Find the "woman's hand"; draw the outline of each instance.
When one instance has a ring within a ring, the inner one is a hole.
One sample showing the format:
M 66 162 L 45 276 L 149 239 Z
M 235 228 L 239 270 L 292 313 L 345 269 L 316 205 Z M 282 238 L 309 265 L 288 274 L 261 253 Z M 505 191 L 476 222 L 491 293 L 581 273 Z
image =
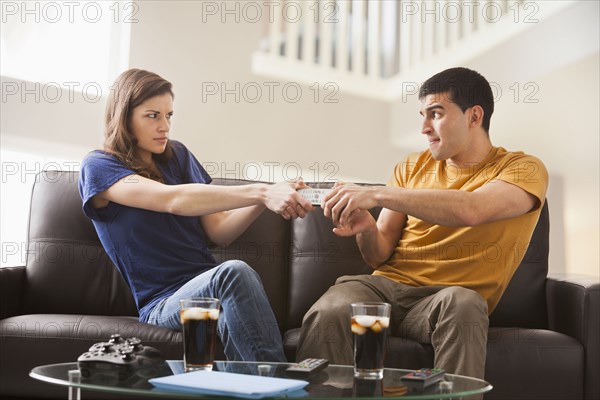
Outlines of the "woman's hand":
M 301 180 L 293 182 L 280 182 L 268 186 L 265 196 L 264 205 L 271 210 L 281 215 L 284 219 L 297 218 L 304 218 L 310 212 L 315 209 L 310 202 L 297 193 L 297 189 L 309 187 Z

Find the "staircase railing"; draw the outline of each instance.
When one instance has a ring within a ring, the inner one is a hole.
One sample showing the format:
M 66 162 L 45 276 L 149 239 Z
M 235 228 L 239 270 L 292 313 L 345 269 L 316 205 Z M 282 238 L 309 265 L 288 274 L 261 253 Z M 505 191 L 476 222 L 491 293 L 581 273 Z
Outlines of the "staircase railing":
M 271 7 L 267 38 L 253 57 L 253 69 L 255 73 L 287 80 L 300 81 L 309 84 L 319 81 L 337 82 L 340 90 L 385 100 L 392 100 L 402 96 L 402 85 L 398 83 L 407 79 L 417 81 L 444 67 L 463 63 L 539 22 L 543 18 L 574 2 L 564 1 L 495 0 L 431 0 L 427 1 L 391 0 L 289 0 L 272 2 L 280 7 Z

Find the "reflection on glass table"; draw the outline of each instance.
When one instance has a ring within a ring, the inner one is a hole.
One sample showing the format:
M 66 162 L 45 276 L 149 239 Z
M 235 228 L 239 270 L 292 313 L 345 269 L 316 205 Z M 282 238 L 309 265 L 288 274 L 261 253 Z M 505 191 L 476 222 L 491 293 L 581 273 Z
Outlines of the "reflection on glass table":
M 385 368 L 383 380 L 354 379 L 354 370 L 352 366 L 329 365 L 326 369 L 305 378 L 309 383 L 303 390 L 293 394 L 299 397 L 310 398 L 386 398 L 395 397 L 408 400 L 416 399 L 425 400 L 464 397 L 481 394 L 489 391 L 493 388 L 489 383 L 483 380 L 458 375 L 446 374 L 445 379 L 424 390 L 407 388 L 401 381 L 402 376 L 413 371 L 409 370 Z M 71 388 L 70 393 L 75 398 L 79 398 L 79 389 L 107 392 L 124 395 L 140 395 L 148 397 L 169 398 L 217 398 L 214 396 L 160 391 L 148 382 L 150 378 L 184 373 L 183 361 L 168 361 L 161 370 L 149 376 L 135 376 L 124 379 L 119 379 L 109 374 L 88 378 L 81 377 L 76 363 L 53 364 L 36 367 L 31 371 L 30 376 L 39 380 Z M 237 362 L 215 361 L 214 370 L 238 374 L 260 375 L 283 378 L 291 378 L 285 371 L 292 363 Z M 233 379 L 231 385 L 236 385 Z

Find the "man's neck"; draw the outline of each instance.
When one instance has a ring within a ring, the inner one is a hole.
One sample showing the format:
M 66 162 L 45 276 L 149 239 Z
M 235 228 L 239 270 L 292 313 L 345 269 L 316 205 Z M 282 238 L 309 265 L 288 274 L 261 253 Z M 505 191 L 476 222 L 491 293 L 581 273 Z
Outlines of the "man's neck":
M 463 154 L 447 159 L 447 164 L 457 168 L 469 168 L 480 163 L 485 160 L 492 150 L 493 146 L 487 134 L 478 140 L 477 139 L 470 148 L 468 153 Z

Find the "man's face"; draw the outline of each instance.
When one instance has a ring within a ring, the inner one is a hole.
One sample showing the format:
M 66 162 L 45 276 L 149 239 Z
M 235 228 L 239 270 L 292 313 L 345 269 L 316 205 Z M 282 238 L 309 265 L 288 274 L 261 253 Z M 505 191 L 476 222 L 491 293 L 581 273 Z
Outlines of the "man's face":
M 469 122 L 470 108 L 463 113 L 461 109 L 454 103 L 450 100 L 448 92 L 427 95 L 421 102 L 420 113 L 423 117 L 422 129 L 422 133 L 427 136 L 431 153 L 436 160 L 459 159 L 464 153 L 468 151 L 470 142 L 469 131 Z

